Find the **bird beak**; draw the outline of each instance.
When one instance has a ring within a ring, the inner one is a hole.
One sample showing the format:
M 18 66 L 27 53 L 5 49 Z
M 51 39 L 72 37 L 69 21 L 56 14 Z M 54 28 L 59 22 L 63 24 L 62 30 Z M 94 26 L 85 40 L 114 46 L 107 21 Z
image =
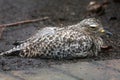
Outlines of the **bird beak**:
M 113 36 L 113 34 L 111 32 L 107 31 L 105 31 L 108 36 Z
M 114 35 L 112 33 L 106 30 L 102 29 L 100 31 L 101 33 L 105 33 L 106 35 L 110 36 Z

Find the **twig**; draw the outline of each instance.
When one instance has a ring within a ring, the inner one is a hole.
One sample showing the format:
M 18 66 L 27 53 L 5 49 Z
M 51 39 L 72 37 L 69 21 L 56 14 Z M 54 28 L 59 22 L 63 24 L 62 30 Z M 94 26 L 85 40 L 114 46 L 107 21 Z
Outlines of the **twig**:
M 21 21 L 13 23 L 5 24 L 1 24 L 0 27 L 0 40 L 2 35 L 2 34 L 5 28 L 8 27 L 17 26 L 17 25 L 30 23 L 36 22 L 44 20 L 49 19 L 49 17 L 43 17 L 45 18 L 41 18 L 30 20 Z
M 36 22 L 43 20 L 49 19 L 49 17 L 45 17 L 43 18 L 42 18 L 30 20 L 21 21 L 13 23 L 6 24 L 2 24 L 1 23 L 0 28 L 5 27 L 9 27 L 18 25 L 23 24 Z

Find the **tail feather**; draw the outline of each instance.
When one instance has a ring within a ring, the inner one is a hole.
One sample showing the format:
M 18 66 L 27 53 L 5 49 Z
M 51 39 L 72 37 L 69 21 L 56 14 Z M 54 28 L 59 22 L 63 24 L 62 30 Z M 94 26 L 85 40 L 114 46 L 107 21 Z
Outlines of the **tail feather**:
M 14 55 L 12 56 L 16 55 L 19 56 L 17 55 L 21 55 L 20 54 L 23 50 L 24 49 L 28 46 L 30 45 L 30 41 L 29 40 L 27 41 L 23 41 L 25 42 L 7 51 L 0 53 L 0 56 L 5 56 L 3 55 L 8 56 Z
M 18 56 L 20 54 L 21 50 L 21 49 L 14 48 L 12 49 L 11 49 L 7 51 L 0 53 L 0 56 Z

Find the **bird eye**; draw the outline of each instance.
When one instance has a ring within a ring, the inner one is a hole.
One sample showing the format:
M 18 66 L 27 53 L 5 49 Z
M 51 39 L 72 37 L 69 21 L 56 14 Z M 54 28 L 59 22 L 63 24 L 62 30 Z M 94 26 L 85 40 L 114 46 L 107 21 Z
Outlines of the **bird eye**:
M 92 27 L 94 26 L 90 27 L 90 28 L 95 29 L 97 27 Z
M 98 25 L 90 25 L 91 30 L 92 29 L 96 29 Z
M 90 26 L 90 29 L 94 31 L 96 31 L 98 28 L 94 26 Z

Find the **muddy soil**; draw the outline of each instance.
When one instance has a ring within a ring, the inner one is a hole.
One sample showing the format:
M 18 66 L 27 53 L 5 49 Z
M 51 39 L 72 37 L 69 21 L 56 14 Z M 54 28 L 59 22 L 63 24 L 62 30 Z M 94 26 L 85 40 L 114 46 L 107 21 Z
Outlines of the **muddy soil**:
M 24 20 L 29 19 L 33 19 L 45 17 L 49 17 L 49 19 L 47 20 L 34 23 L 32 23 L 21 25 L 11 27 L 7 27 L 4 31 L 2 35 L 2 39 L 0 41 L 0 52 L 5 51 L 10 49 L 14 46 L 13 44 L 17 41 L 23 41 L 28 38 L 32 35 L 39 29 L 44 27 L 53 26 L 63 27 L 69 25 L 71 25 L 77 23 L 81 20 L 87 17 L 86 7 L 90 1 L 91 0 L 43 0 L 0 0 L 0 24 L 10 23 Z M 2 75 L 6 74 L 4 71 L 22 70 L 28 70 L 32 68 L 34 69 L 39 68 L 39 69 L 48 67 L 52 65 L 71 64 L 73 64 L 77 62 L 82 62 L 99 61 L 112 60 L 116 59 L 120 59 L 120 15 L 120 3 L 115 3 L 111 0 L 109 0 L 110 2 L 110 4 L 105 9 L 105 13 L 99 16 L 97 15 L 93 15 L 98 18 L 102 21 L 105 28 L 113 33 L 113 36 L 109 37 L 110 38 L 107 37 L 103 40 L 105 40 L 105 45 L 112 46 L 112 49 L 106 51 L 101 53 L 98 57 L 94 57 L 85 59 L 62 60 L 61 61 L 57 60 L 51 60 L 53 59 L 48 60 L 42 59 L 36 58 L 38 59 L 32 58 L 22 58 L 15 56 L 4 57 L 0 57 L 0 71 L 4 73 L 2 73 Z M 19 80 L 23 80 L 25 79 L 21 79 Z M 102 0 L 98 0 L 100 1 Z

